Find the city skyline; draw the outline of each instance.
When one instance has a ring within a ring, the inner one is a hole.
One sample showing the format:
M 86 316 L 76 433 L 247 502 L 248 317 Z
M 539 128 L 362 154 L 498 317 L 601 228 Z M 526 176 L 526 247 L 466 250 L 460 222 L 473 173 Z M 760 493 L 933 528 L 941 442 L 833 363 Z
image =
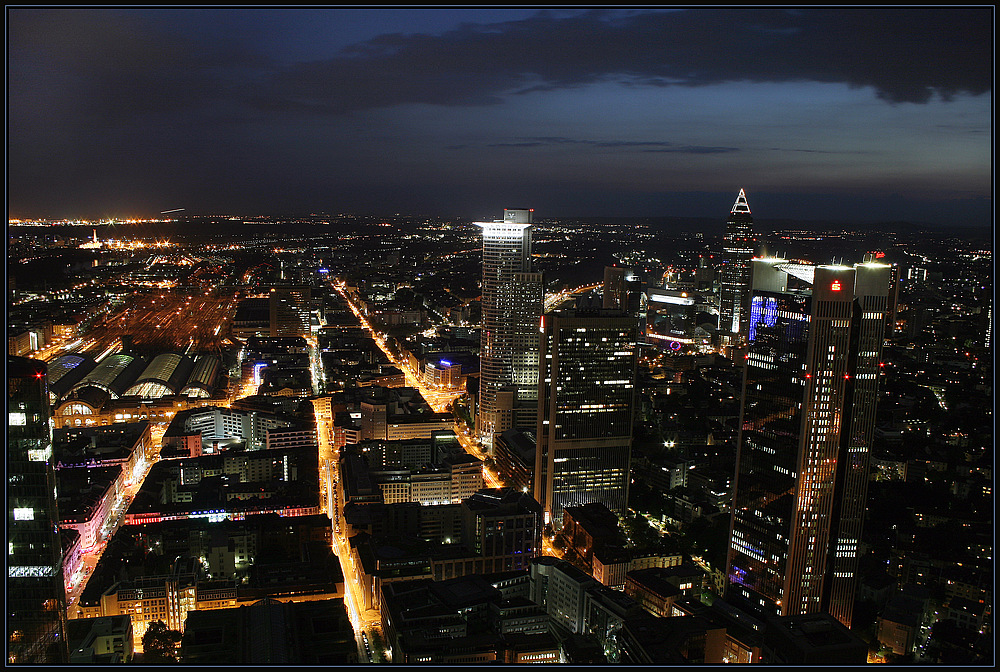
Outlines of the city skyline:
M 993 659 L 994 519 L 993 6 L 772 8 L 260 8 L 8 6 L 8 662 L 352 665 L 357 663 L 788 664 L 980 664 Z
M 528 203 L 550 215 L 717 217 L 718 207 L 740 186 L 770 219 L 818 219 L 860 222 L 907 221 L 987 227 L 992 214 L 992 7 L 790 10 L 340 10 L 69 10 L 8 7 L 8 217 L 117 217 L 228 212 L 399 212 L 487 218 L 498 203 Z
M 270 642 L 299 663 L 422 662 L 558 660 L 641 664 L 687 662 L 871 662 L 986 661 L 992 656 L 992 322 L 987 300 L 994 276 L 990 246 L 946 232 L 813 231 L 804 226 L 762 233 L 762 263 L 787 276 L 789 292 L 761 290 L 748 304 L 747 349 L 725 343 L 717 321 L 724 294 L 727 236 L 660 229 L 650 222 L 547 221 L 534 230 L 531 210 L 504 210 L 504 220 L 467 226 L 443 219 L 341 217 L 327 226 L 226 218 L 228 233 L 200 231 L 210 220 L 176 226 L 176 239 L 144 245 L 144 226 L 118 226 L 123 241 L 92 236 L 91 227 L 10 226 L 9 361 L 36 365 L 52 427 L 47 467 L 54 466 L 63 570 L 23 564 L 20 573 L 63 577 L 71 662 L 172 658 L 188 663 L 258 662 L 265 654 L 240 647 L 267 612 L 324 611 L 325 632 L 293 627 Z M 486 391 L 491 310 L 512 376 L 501 390 L 508 430 L 488 453 L 475 428 Z M 724 594 L 727 574 L 752 590 L 773 570 L 793 583 L 760 597 L 803 604 L 807 613 L 747 629 L 748 612 Z M 412 608 L 437 607 L 466 636 L 423 644 L 401 625 Z M 268 298 L 309 292 L 308 318 L 290 336 L 283 311 L 268 312 Z M 469 604 L 429 605 L 439 592 L 481 594 L 474 608 L 501 618 L 467 618 Z M 40 521 L 37 506 L 17 501 L 7 512 L 14 531 Z M 557 622 L 582 635 L 592 653 L 564 647 L 548 631 Z M 836 635 L 804 651 L 792 640 L 806 627 Z M 531 629 L 531 647 L 505 629 L 507 607 Z M 787 516 L 789 531 L 776 529 L 796 477 L 800 506 Z M 225 621 L 234 627 L 220 644 L 201 645 L 203 633 Z M 703 654 L 669 640 L 679 630 L 706 640 Z M 10 388 L 10 435 L 28 419 Z M 537 377 L 535 405 L 515 403 Z M 869 267 L 878 272 L 867 292 L 856 291 Z M 538 548 L 538 509 L 550 513 Z M 275 601 L 292 594 L 312 596 L 303 605 Z M 747 551 L 727 572 L 727 549 Z M 99 652 L 96 638 L 117 642 L 113 651 Z M 494 516 L 478 505 L 485 500 L 502 504 Z M 491 230 L 507 228 L 509 239 L 490 241 Z M 810 300 L 790 282 L 812 284 Z M 627 308 L 628 317 L 602 317 L 615 308 Z M 175 640 L 155 645 L 164 627 Z M 729 527 L 735 500 L 740 526 Z M 20 633 L 9 631 L 9 656 Z

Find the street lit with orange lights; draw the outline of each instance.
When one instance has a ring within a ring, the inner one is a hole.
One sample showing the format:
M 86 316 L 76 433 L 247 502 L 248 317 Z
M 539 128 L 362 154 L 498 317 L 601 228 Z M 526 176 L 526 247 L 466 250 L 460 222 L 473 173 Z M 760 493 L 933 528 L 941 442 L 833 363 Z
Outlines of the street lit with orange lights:
M 435 412 L 441 413 L 450 411 L 452 403 L 463 394 L 459 391 L 440 391 L 430 389 L 422 379 L 418 372 L 414 371 L 408 362 L 398 359 L 389 349 L 384 336 L 373 327 L 356 305 L 351 296 L 345 289 L 344 283 L 339 283 L 334 286 L 347 303 L 364 328 L 370 332 L 375 341 L 388 359 L 404 373 L 408 385 L 417 389 Z
M 350 550 L 347 524 L 343 516 L 343 495 L 342 480 L 339 474 L 339 451 L 334 448 L 330 440 L 332 433 L 332 418 L 327 410 L 314 404 L 319 448 L 321 507 L 331 520 L 334 553 L 338 556 L 344 580 L 344 601 L 355 633 L 359 654 L 366 650 L 365 643 L 366 633 L 378 631 L 381 626 L 381 616 L 378 611 L 364 609 L 363 589 L 361 585 L 362 571 L 356 565 Z

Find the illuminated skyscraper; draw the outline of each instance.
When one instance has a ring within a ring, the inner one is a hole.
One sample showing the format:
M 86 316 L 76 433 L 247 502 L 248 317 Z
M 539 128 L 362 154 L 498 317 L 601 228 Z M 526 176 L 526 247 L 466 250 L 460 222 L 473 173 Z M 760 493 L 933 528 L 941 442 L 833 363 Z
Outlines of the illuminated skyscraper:
M 8 385 L 7 496 L 8 520 L 7 593 L 8 663 L 58 664 L 68 662 L 68 652 L 65 636 L 66 607 L 55 476 L 52 460 L 52 444 L 49 414 L 46 364 L 40 361 L 9 356 L 7 369 Z
M 600 502 L 616 513 L 624 514 L 627 505 L 633 422 L 635 377 L 637 362 L 639 325 L 634 315 L 621 311 L 554 311 L 543 316 L 539 377 L 539 397 L 536 433 L 537 445 L 534 473 L 534 497 L 542 506 L 548 521 L 561 528 L 563 507 Z
M 539 372 L 538 351 L 540 336 L 538 327 L 544 303 L 544 285 L 541 273 L 515 273 L 513 281 L 503 286 L 501 292 L 501 303 L 510 307 L 506 321 L 511 345 L 511 388 L 514 393 L 513 421 L 516 428 L 534 430 L 537 409 L 538 376 Z
M 477 223 L 483 230 L 482 327 L 480 355 L 480 388 L 477 433 L 484 448 L 491 452 L 494 436 L 518 425 L 518 410 L 524 408 L 532 421 L 536 410 L 538 367 L 538 326 L 543 307 L 544 294 L 541 274 L 531 272 L 531 237 L 532 209 L 504 209 L 504 219 L 488 223 Z
M 866 503 L 870 443 L 874 428 L 878 381 L 890 281 L 890 266 L 868 262 L 851 267 L 791 265 L 780 259 L 753 260 L 751 305 L 747 323 L 748 341 L 728 564 L 728 600 L 761 614 L 797 615 L 826 611 L 849 627 L 853 605 L 860 538 Z M 789 289 L 790 276 L 811 287 Z
M 750 275 L 750 262 L 753 257 L 758 241 L 753 229 L 753 220 L 744 191 L 741 189 L 728 219 L 724 236 L 724 263 L 721 274 L 719 320 L 719 332 L 732 338 L 745 331 L 745 320 L 749 299 Z
M 269 294 L 270 326 L 270 337 L 288 337 L 292 336 L 307 337 L 311 335 L 311 314 L 310 310 L 311 290 L 308 285 L 278 285 L 272 287 Z
M 988 349 L 991 347 L 992 325 L 992 300 L 988 308 L 987 314 L 986 327 L 984 337 L 984 347 Z

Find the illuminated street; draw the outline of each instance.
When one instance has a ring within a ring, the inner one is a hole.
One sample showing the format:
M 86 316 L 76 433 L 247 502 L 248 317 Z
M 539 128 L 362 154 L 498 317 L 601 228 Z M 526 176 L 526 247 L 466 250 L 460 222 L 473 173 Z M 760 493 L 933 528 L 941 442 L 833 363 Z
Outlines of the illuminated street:
M 440 413 L 450 411 L 451 403 L 463 394 L 459 391 L 449 392 L 433 390 L 429 389 L 416 371 L 410 367 L 409 363 L 398 359 L 388 347 L 383 334 L 375 330 L 363 314 L 357 307 L 342 282 L 333 285 L 347 303 L 364 328 L 369 332 L 388 359 L 404 373 L 407 385 L 417 388 L 434 411 Z
M 66 586 L 66 603 L 69 618 L 77 618 L 77 602 L 106 548 L 108 543 L 125 520 L 128 509 L 154 464 L 159 460 L 159 445 L 166 428 L 166 423 L 151 423 L 150 432 L 151 460 L 140 460 L 136 465 L 136 472 L 125 482 L 125 486 L 112 505 L 112 510 L 107 523 L 100 530 L 97 543 L 92 549 L 83 549 L 81 566 Z

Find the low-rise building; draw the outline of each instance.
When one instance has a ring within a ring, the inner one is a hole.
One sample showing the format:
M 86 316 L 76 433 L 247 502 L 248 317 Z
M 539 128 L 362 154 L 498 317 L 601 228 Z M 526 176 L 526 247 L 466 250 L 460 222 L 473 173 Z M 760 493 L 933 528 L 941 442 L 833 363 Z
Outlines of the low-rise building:
M 704 572 L 695 566 L 686 564 L 668 567 L 643 569 L 629 572 L 626 578 L 625 592 L 632 597 L 651 613 L 658 616 L 671 616 L 673 603 L 679 599 L 695 598 L 699 597 L 704 587 Z
M 249 604 L 206 612 L 194 611 L 189 614 L 179 653 L 180 662 L 191 665 L 349 665 L 358 663 L 358 649 L 343 597 L 303 603 L 287 602 L 265 598 Z
M 110 535 L 111 529 L 115 524 L 115 505 L 121 496 L 123 486 L 123 470 L 121 464 L 108 467 L 61 469 L 57 472 L 59 499 L 60 528 L 73 529 L 79 533 L 81 547 L 85 552 L 93 548 Z
M 132 662 L 134 646 L 131 617 L 127 615 L 119 615 L 85 619 L 76 619 L 67 621 L 67 636 L 70 653 L 70 664 L 123 664 Z
M 868 644 L 831 615 L 823 613 L 805 615 L 772 617 L 767 620 L 763 635 L 762 656 L 764 664 L 790 665 L 862 665 L 867 662 Z

